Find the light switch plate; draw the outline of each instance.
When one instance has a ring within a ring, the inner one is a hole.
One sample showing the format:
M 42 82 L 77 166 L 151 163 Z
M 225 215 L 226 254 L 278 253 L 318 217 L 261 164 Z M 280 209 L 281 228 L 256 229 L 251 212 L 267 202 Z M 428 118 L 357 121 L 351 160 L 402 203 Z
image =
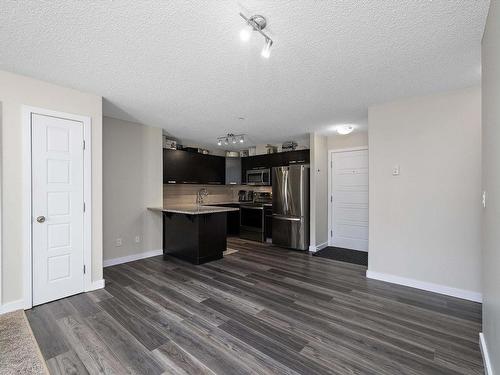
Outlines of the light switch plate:
M 122 240 L 121 238 L 117 238 L 115 242 L 115 246 L 118 247 L 122 246 Z
M 400 173 L 400 167 L 401 166 L 397 165 L 393 167 L 392 174 L 394 176 L 398 176 Z

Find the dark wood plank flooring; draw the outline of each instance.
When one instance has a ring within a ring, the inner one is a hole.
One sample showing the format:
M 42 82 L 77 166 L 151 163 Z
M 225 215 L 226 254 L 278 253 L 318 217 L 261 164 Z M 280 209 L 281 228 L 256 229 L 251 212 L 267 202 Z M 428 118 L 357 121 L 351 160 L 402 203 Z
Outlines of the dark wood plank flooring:
M 26 313 L 47 364 L 52 374 L 163 374 L 483 374 L 483 368 L 477 336 L 481 329 L 481 305 L 453 298 L 372 280 L 365 279 L 365 267 L 312 256 L 271 246 L 238 239 L 228 239 L 228 246 L 239 251 L 220 260 L 200 266 L 194 266 L 172 258 L 166 261 L 157 257 L 105 268 L 106 289 L 75 296 L 36 307 Z

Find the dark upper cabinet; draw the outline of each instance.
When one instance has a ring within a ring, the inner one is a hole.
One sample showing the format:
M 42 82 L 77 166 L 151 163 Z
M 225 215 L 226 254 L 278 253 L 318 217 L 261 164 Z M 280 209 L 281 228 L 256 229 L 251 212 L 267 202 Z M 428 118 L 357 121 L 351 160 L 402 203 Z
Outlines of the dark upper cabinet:
M 219 156 L 207 155 L 179 150 L 163 149 L 163 184 L 225 184 L 225 158 Z
M 281 166 L 286 166 L 300 164 L 308 164 L 310 161 L 310 149 L 305 150 L 300 150 L 277 153 L 252 156 L 242 158 L 241 166 L 241 174 L 242 182 L 246 184 L 246 171 L 254 169 L 263 169 Z
M 199 165 L 198 169 L 201 177 L 201 183 L 223 185 L 225 184 L 225 158 L 220 156 L 197 154 L 201 156 L 199 159 Z
M 298 150 L 294 151 L 286 152 L 280 154 L 281 156 L 281 165 L 284 166 L 298 164 L 309 164 L 310 160 L 310 150 Z

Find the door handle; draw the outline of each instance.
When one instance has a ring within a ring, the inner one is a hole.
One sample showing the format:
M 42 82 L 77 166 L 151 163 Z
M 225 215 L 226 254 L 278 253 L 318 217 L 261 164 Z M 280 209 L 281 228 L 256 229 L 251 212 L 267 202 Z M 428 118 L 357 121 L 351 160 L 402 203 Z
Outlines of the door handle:
M 36 219 L 38 223 L 42 223 L 45 222 L 46 219 L 45 216 L 38 216 Z
M 298 222 L 302 221 L 302 218 L 296 217 L 288 217 L 276 214 L 273 214 L 272 217 L 279 220 L 289 221 L 293 221 Z

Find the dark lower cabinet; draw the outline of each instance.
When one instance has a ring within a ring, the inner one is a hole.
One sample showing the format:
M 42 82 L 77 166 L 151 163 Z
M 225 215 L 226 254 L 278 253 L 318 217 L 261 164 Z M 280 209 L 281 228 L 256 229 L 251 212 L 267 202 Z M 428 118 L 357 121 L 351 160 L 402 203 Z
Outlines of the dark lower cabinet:
M 168 255 L 176 257 L 194 264 L 201 264 L 222 258 L 227 246 L 226 234 L 227 222 L 226 212 L 192 215 L 163 212 L 163 249 L 164 259 Z
M 227 212 L 227 235 L 236 236 L 238 236 L 240 232 L 240 211 L 229 211 L 231 212 Z M 232 203 L 228 204 L 212 204 L 212 206 L 218 206 L 236 208 L 240 209 L 240 204 L 236 203 Z
M 232 211 L 227 213 L 227 234 L 233 236 L 238 236 L 240 232 L 240 211 Z M 234 207 L 239 208 L 239 205 L 235 204 L 237 205 L 227 205 L 230 207 Z
M 272 206 L 264 206 L 264 216 L 265 214 L 264 221 L 264 238 L 265 240 L 273 238 L 272 237 L 272 215 L 273 209 L 272 211 Z

